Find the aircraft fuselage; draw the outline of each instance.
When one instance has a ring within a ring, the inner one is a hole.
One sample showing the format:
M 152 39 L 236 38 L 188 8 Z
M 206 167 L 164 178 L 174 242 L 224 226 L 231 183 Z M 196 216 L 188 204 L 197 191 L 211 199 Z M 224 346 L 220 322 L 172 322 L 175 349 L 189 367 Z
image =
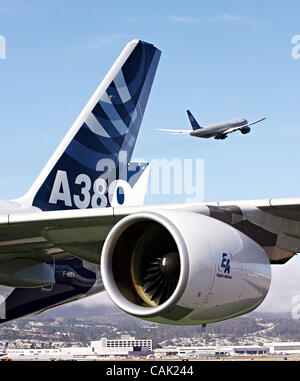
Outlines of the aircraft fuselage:
M 246 124 L 249 122 L 244 118 L 238 118 L 231 120 L 208 125 L 200 129 L 194 130 L 190 132 L 191 137 L 192 136 L 204 138 L 209 138 L 218 135 L 222 134 L 222 133 L 231 128 L 235 128 Z

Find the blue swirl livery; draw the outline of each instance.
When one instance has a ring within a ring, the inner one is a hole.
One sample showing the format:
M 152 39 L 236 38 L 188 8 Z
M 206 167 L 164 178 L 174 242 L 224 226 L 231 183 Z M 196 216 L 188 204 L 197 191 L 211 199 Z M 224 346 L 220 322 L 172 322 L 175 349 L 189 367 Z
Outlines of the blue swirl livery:
M 134 40 L 128 43 L 82 111 L 77 119 L 35 182 L 25 197 L 26 203 L 45 211 L 52 210 L 79 209 L 125 205 L 142 205 L 147 187 L 148 164 L 131 162 L 132 154 L 145 110 L 159 60 L 161 52 L 151 44 L 138 40 Z

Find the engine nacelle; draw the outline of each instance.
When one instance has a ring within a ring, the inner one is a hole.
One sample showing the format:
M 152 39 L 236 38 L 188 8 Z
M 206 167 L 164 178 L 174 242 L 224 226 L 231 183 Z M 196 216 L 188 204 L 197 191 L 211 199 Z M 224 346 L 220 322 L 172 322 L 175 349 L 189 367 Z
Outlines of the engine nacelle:
M 250 127 L 244 127 L 240 129 L 240 130 L 242 134 L 246 134 L 250 133 L 251 129 Z
M 271 278 L 271 267 L 265 251 L 253 240 L 231 226 L 207 216 L 185 211 L 164 211 L 143 212 L 127 216 L 116 224 L 108 235 L 103 247 L 101 261 L 102 278 L 106 290 L 115 304 L 129 314 L 154 322 L 173 324 L 204 324 L 232 318 L 252 311 L 263 301 L 269 289 Z
M 228 136 L 225 134 L 219 134 L 215 136 L 215 139 L 218 140 L 223 140 L 227 138 Z

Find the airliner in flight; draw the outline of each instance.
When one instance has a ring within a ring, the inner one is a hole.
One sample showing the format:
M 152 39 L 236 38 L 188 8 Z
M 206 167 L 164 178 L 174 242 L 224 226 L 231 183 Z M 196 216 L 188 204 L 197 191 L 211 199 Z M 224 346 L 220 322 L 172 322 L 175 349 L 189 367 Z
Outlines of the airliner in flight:
M 18 199 L 0 202 L 0 322 L 2 323 L 106 291 L 117 306 L 129 314 L 150 321 L 177 325 L 206 324 L 231 318 L 250 312 L 262 303 L 269 291 L 271 279 L 271 264 L 283 264 L 300 251 L 300 198 L 235 201 L 219 201 L 189 204 L 144 205 L 149 169 L 148 164 L 133 161 L 132 156 L 161 53 L 154 45 L 138 40 L 133 40 L 127 44 L 27 193 Z
M 234 132 L 239 131 L 243 134 L 247 134 L 251 131 L 250 126 L 258 123 L 266 119 L 265 117 L 259 119 L 249 124 L 246 119 L 242 118 L 233 119 L 228 121 L 221 122 L 205 126 L 200 126 L 190 111 L 191 110 L 187 110 L 188 117 L 192 127 L 192 130 L 185 130 L 163 129 L 157 129 L 160 131 L 168 132 L 174 135 L 182 134 L 186 134 L 192 136 L 200 138 L 209 138 L 213 137 L 218 140 L 223 140 L 227 138 L 229 133 L 230 134 Z

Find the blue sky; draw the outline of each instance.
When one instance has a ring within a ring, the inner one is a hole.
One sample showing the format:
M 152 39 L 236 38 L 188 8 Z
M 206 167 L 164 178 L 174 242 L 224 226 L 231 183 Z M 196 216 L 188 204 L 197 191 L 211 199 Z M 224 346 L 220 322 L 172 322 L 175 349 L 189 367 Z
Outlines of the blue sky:
M 203 159 L 205 170 L 204 196 L 206 201 L 300 196 L 299 155 L 300 126 L 299 105 L 300 60 L 293 60 L 291 38 L 299 33 L 300 2 L 291 0 L 286 2 L 256 1 L 249 2 L 233 1 L 127 1 L 115 2 L 71 0 L 45 2 L 34 0 L 0 0 L 0 34 L 6 38 L 6 60 L 0 60 L 0 167 L 1 177 L 0 198 L 8 199 L 20 196 L 26 192 L 79 113 L 127 42 L 137 38 L 153 43 L 163 51 L 137 143 L 134 156 L 148 160 L 155 158 Z M 170 136 L 157 132 L 156 128 L 188 129 L 189 125 L 185 110 L 191 109 L 200 124 L 207 124 L 242 116 L 251 121 L 263 116 L 267 117 L 266 121 L 254 127 L 251 134 L 244 136 L 238 133 L 231 135 L 226 141 L 204 140 L 182 136 Z M 167 200 L 151 198 L 150 202 Z M 171 197 L 168 202 L 181 201 Z
M 178 157 L 204 160 L 205 172 L 205 201 L 299 196 L 300 178 L 298 174 L 299 106 L 299 80 L 300 62 L 291 58 L 291 38 L 300 32 L 299 23 L 300 5 L 296 0 L 270 6 L 270 1 L 242 2 L 238 1 L 182 2 L 113 1 L 113 8 L 109 2 L 99 1 L 5 1 L 0 2 L 0 34 L 5 35 L 7 47 L 7 60 L 0 60 L 0 135 L 1 140 L 0 167 L 2 177 L 0 198 L 13 198 L 25 193 L 126 43 L 136 37 L 153 43 L 162 50 L 162 55 L 135 151 L 134 156 L 145 159 Z M 253 133 L 246 136 L 236 133 L 225 141 L 205 140 L 161 134 L 155 128 L 190 128 L 185 111 L 188 107 L 192 110 L 199 123 L 207 124 L 242 116 L 251 121 L 265 115 L 268 120 L 253 128 Z

